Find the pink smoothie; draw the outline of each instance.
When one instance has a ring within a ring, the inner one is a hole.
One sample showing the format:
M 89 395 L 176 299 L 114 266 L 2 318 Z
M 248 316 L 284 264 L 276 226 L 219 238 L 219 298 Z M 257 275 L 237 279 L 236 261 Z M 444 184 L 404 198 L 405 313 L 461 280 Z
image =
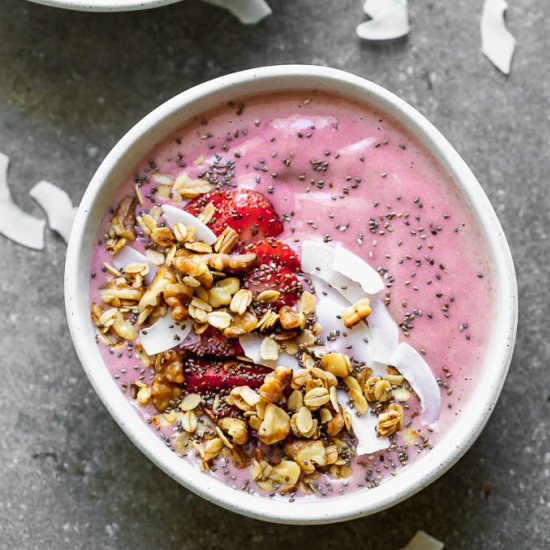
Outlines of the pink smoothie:
M 121 186 L 113 207 L 139 183 L 146 207 L 171 202 L 158 197 L 148 177 L 155 171 L 176 176 L 184 170 L 198 178 L 212 162 L 218 166 L 219 181 L 230 187 L 247 187 L 266 194 L 285 225 L 281 237 L 299 251 L 301 240 L 313 238 L 341 244 L 379 270 L 386 284 L 385 297 L 391 315 L 400 326 L 400 338 L 422 353 L 441 385 L 443 406 L 438 424 L 429 430 L 419 422 L 419 404 L 414 394 L 407 404 L 406 423 L 422 434 L 415 444 L 407 445 L 400 436 L 398 446 L 354 461 L 352 478 L 336 482 L 321 477 L 319 495 L 329 496 L 376 485 L 387 475 L 392 475 L 429 450 L 452 424 L 470 394 L 484 356 L 493 310 L 493 278 L 485 246 L 476 222 L 447 173 L 419 143 L 395 121 L 369 107 L 342 98 L 313 91 L 249 98 L 234 104 L 225 105 L 189 123 L 166 142 L 155 147 Z M 107 367 L 133 404 L 129 387 L 138 378 L 149 382 L 154 372 L 143 367 L 130 348 L 114 351 L 99 345 Z M 112 257 L 99 244 L 95 247 L 91 268 L 90 298 L 99 302 L 98 290 L 105 284 L 106 274 L 100 269 L 105 261 L 112 263 Z M 222 463 L 210 474 L 242 489 L 249 474 Z M 136 414 L 146 420 L 158 412 L 151 406 L 136 406 Z M 112 213 L 106 213 L 99 235 L 103 235 Z M 172 427 L 159 432 L 170 443 Z M 143 251 L 143 243 L 138 240 L 131 246 Z M 197 461 L 190 455 L 183 460 Z

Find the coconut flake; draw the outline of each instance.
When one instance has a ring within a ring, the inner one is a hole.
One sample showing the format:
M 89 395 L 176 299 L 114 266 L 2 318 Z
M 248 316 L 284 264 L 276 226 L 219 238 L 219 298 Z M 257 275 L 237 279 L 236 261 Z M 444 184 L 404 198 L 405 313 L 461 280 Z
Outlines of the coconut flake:
M 332 287 L 351 303 L 354 303 L 365 297 L 365 293 L 360 285 L 341 273 L 337 272 L 334 268 L 335 248 L 318 241 L 306 240 L 302 244 L 302 254 L 301 258 L 302 270 L 321 279 Z
M 331 126 L 337 122 L 336 118 L 329 116 L 313 116 L 307 117 L 295 114 L 287 118 L 273 120 L 271 124 L 274 129 L 281 130 L 289 130 L 293 131 L 310 129 L 312 127 L 318 130 Z
M 392 40 L 403 37 L 409 33 L 410 29 L 409 24 L 407 0 L 367 0 L 364 5 L 363 10 L 372 18 L 362 23 L 357 26 L 356 31 L 358 36 L 363 39 L 373 41 Z
M 114 267 L 120 270 L 129 264 L 134 263 L 145 263 L 149 268 L 149 272 L 144 277 L 145 283 L 149 285 L 153 279 L 158 268 L 147 256 L 141 253 L 129 245 L 125 245 L 113 258 L 113 263 Z
M 348 406 L 349 397 L 344 390 L 337 390 L 338 403 L 350 414 L 352 428 L 358 442 L 356 449 L 357 456 L 373 453 L 389 447 L 390 443 L 389 438 L 378 436 L 377 429 L 377 416 L 368 413 L 358 416 L 354 410 Z
M 405 547 L 401 548 L 401 550 L 443 550 L 444 546 L 444 543 L 436 539 L 420 529 L 409 542 Z
M 511 33 L 507 30 L 505 23 L 504 14 L 508 7 L 507 3 L 503 0 L 486 0 L 484 4 L 481 21 L 482 52 L 499 70 L 505 74 L 509 74 L 516 43 L 515 39 Z
M 191 330 L 192 326 L 192 321 L 188 320 L 182 323 L 176 323 L 168 314 L 158 320 L 156 323 L 149 327 L 140 331 L 139 336 L 139 340 L 148 355 L 154 355 L 168 350 L 182 344 Z
M 296 371 L 300 366 L 298 360 L 294 356 L 284 352 L 280 353 L 277 360 L 266 360 L 262 358 L 260 349 L 263 339 L 258 334 L 250 333 L 239 338 L 239 342 L 244 351 L 246 357 L 253 361 L 254 363 L 272 368 L 279 366 L 284 366 Z
M 401 343 L 392 355 L 388 363 L 397 369 L 407 380 L 420 399 L 421 405 L 423 410 L 422 419 L 422 423 L 426 425 L 434 424 L 439 419 L 441 408 L 441 393 L 435 377 L 429 366 L 419 353 L 407 343 Z
M 384 287 L 384 283 L 377 271 L 361 258 L 347 249 L 341 246 L 337 246 L 334 251 L 333 264 L 333 269 L 337 272 L 349 278 L 360 285 L 365 292 L 370 295 L 378 294 Z
M 65 191 L 46 181 L 41 181 L 33 187 L 29 193 L 32 198 L 37 202 L 46 213 L 49 227 L 53 230 L 60 234 L 63 239 L 68 243 L 73 222 L 77 209 L 73 205 L 69 196 Z
M 271 9 L 265 0 L 203 0 L 215 6 L 224 8 L 231 12 L 242 24 L 255 24 L 273 13 Z
M 196 217 L 189 213 L 179 208 L 169 205 L 162 205 L 163 215 L 170 226 L 173 227 L 178 223 L 182 223 L 186 226 L 192 226 L 195 230 L 195 235 L 196 239 L 210 245 L 214 244 L 217 238 L 207 225 L 202 222 Z
M 22 211 L 13 201 L 8 184 L 8 175 L 9 157 L 0 152 L 0 233 L 15 242 L 32 249 L 41 250 L 44 248 L 44 228 L 46 224 L 44 220 L 36 218 Z
M 369 326 L 371 334 L 373 347 L 374 348 L 373 357 L 377 362 L 388 364 L 390 359 L 397 348 L 399 344 L 399 328 L 391 316 L 382 300 L 378 299 L 371 302 L 371 313 L 367 318 L 367 322 Z

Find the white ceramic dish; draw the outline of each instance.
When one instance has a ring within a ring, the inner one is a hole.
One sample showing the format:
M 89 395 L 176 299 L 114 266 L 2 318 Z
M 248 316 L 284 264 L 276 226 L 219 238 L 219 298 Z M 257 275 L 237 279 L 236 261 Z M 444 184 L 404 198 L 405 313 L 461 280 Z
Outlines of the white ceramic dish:
M 115 12 L 132 11 L 150 9 L 178 2 L 182 0 L 30 0 L 33 2 L 54 7 L 77 11 L 104 12 Z
M 406 499 L 438 478 L 468 450 L 483 429 L 497 401 L 510 364 L 515 339 L 517 320 L 517 289 L 513 262 L 505 236 L 490 202 L 469 168 L 443 136 L 418 112 L 398 97 L 377 85 L 351 74 L 324 67 L 292 65 L 253 69 L 225 76 L 202 84 L 180 94 L 159 107 L 133 127 L 117 144 L 102 163 L 88 187 L 76 216 L 68 249 L 65 277 L 65 297 L 69 327 L 76 349 L 85 371 L 97 393 L 113 417 L 141 451 L 176 481 L 201 496 L 230 510 L 256 518 L 277 522 L 299 524 L 335 522 L 375 513 Z M 374 489 L 355 492 L 331 499 L 298 499 L 292 504 L 286 499 L 269 499 L 240 492 L 207 475 L 201 474 L 191 465 L 171 452 L 138 416 L 115 384 L 103 362 L 94 341 L 94 332 L 89 316 L 89 267 L 93 243 L 101 217 L 108 207 L 114 192 L 139 160 L 152 148 L 192 117 L 228 100 L 252 94 L 290 89 L 313 89 L 336 92 L 368 103 L 396 118 L 423 142 L 450 174 L 478 221 L 486 241 L 495 274 L 496 304 L 493 330 L 486 357 L 470 401 L 451 427 L 429 453 Z

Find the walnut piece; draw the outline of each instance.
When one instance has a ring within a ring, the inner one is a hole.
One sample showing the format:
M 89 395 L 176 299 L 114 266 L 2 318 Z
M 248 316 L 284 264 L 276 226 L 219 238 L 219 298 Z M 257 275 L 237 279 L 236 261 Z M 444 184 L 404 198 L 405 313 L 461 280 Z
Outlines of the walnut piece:
M 401 428 L 403 417 L 403 408 L 399 404 L 391 403 L 386 411 L 382 413 L 378 416 L 378 422 L 377 427 L 378 433 L 382 436 L 388 436 L 394 433 Z
M 136 237 L 135 228 L 136 219 L 135 214 L 135 206 L 136 202 L 135 198 L 131 196 L 127 196 L 120 202 L 112 218 L 108 228 L 108 236 L 112 239 L 122 238 L 130 240 L 135 240 Z
M 155 375 L 151 386 L 152 400 L 154 406 L 161 412 L 165 410 L 172 401 L 178 398 L 182 395 L 182 388 L 178 385 L 184 383 L 183 366 L 176 352 L 172 350 L 156 355 L 155 364 Z
M 270 403 L 278 402 L 282 397 L 284 392 L 292 380 L 292 369 L 287 367 L 279 366 L 271 373 L 267 374 L 262 385 L 259 390 L 260 395 L 265 402 Z

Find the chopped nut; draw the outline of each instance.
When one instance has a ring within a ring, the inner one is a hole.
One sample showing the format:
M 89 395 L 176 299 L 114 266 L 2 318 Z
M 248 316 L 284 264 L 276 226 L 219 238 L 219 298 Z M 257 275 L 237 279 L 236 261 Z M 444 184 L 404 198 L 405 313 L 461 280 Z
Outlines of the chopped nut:
M 160 412 L 164 411 L 171 401 L 180 397 L 182 392 L 180 386 L 184 381 L 183 368 L 178 356 L 175 351 L 171 350 L 163 353 L 157 354 L 155 361 L 155 375 L 151 387 L 153 404 Z
M 225 338 L 237 338 L 253 331 L 257 327 L 258 322 L 255 316 L 250 312 L 246 312 L 241 315 L 235 315 L 232 322 L 230 326 L 223 331 Z
M 287 330 L 291 330 L 297 328 L 303 329 L 305 326 L 305 317 L 303 313 L 296 312 L 288 306 L 282 306 L 279 311 L 280 322 L 283 329 Z
M 347 355 L 340 353 L 330 353 L 325 355 L 321 359 L 321 367 L 328 372 L 329 372 L 336 376 L 344 378 L 352 371 L 350 359 Z
M 112 327 L 115 333 L 120 337 L 127 341 L 132 341 L 136 339 L 138 335 L 137 331 L 133 325 L 129 322 L 124 319 L 121 314 L 120 314 L 115 317 Z
M 258 436 L 261 441 L 266 444 L 271 445 L 280 441 L 286 438 L 290 431 L 290 417 L 283 409 L 269 402 L 266 407 L 264 418 L 258 432 Z
M 151 235 L 151 239 L 157 244 L 162 247 L 167 247 L 172 245 L 175 241 L 175 237 L 173 233 L 169 227 L 157 227 L 152 231 Z
M 338 407 L 337 411 L 327 423 L 325 429 L 327 434 L 331 437 L 335 437 L 341 432 L 345 425 L 345 421 L 344 417 L 341 413 Z
M 373 377 L 368 379 L 363 387 L 364 394 L 368 401 L 375 402 L 373 401 L 385 402 L 392 398 L 392 389 L 389 381 L 380 379 L 379 377 Z
M 154 307 L 160 304 L 163 292 L 168 285 L 177 283 L 176 275 L 167 267 L 161 265 L 158 269 L 153 280 L 141 299 L 138 306 L 138 310 L 141 312 L 147 307 Z
M 139 389 L 139 390 L 137 394 L 137 400 L 140 404 L 144 406 L 148 404 L 151 398 L 151 390 L 148 386 L 144 386 Z
M 172 190 L 178 193 L 183 197 L 189 199 L 197 197 L 202 194 L 210 192 L 211 186 L 208 181 L 199 179 L 193 180 L 190 178 L 188 173 L 181 173 L 177 178 L 173 185 Z
M 295 487 L 299 479 L 300 473 L 300 467 L 296 462 L 283 459 L 280 463 L 273 467 L 269 475 L 269 479 L 275 484 L 279 492 L 285 492 Z
M 218 236 L 213 246 L 215 252 L 223 254 L 229 254 L 233 249 L 236 245 L 238 241 L 238 235 L 236 231 L 230 227 L 226 227 L 222 233 Z
M 298 369 L 293 373 L 292 386 L 294 389 L 298 389 L 305 385 L 307 381 L 311 379 L 311 373 L 306 369 Z
M 287 402 L 287 406 L 288 410 L 296 412 L 303 406 L 303 394 L 298 390 L 293 390 L 289 397 Z
M 403 409 L 400 404 L 391 403 L 388 407 L 387 411 L 382 413 L 378 417 L 378 422 L 377 427 L 378 433 L 382 436 L 389 436 L 401 428 L 403 417 Z
M 180 283 L 167 284 L 163 291 L 163 296 L 166 303 L 171 309 L 171 317 L 177 322 L 183 322 L 189 317 L 187 306 L 188 305 L 193 293 L 193 289 Z
M 309 291 L 305 291 L 300 295 L 299 304 L 299 312 L 305 315 L 307 315 L 314 312 L 316 303 L 315 302 L 315 297 Z
M 357 380 L 351 376 L 347 376 L 344 381 L 348 389 L 348 394 L 351 400 L 358 415 L 365 414 L 368 410 L 368 404 L 362 392 L 359 384 Z
M 305 394 L 304 399 L 304 405 L 310 409 L 314 410 L 318 409 L 330 401 L 330 396 L 329 392 L 326 388 L 322 387 L 318 387 L 310 390 Z
M 108 234 L 111 239 L 124 238 L 124 239 L 135 240 L 136 236 L 135 229 L 136 218 L 135 217 L 135 205 L 136 201 L 134 197 L 130 196 L 126 196 L 119 204 L 112 218 L 108 228 Z
M 228 434 L 231 438 L 233 443 L 237 445 L 244 445 L 247 441 L 248 437 L 248 433 L 246 424 L 241 420 L 235 418 L 227 417 L 219 420 L 218 424 L 223 431 Z
M 310 410 L 306 407 L 302 407 L 297 413 L 292 416 L 291 421 L 291 426 L 292 430 L 296 436 L 301 437 L 307 438 L 311 438 L 317 427 L 317 421 L 314 425 L 314 420 Z
M 216 254 L 205 254 L 203 257 L 208 266 L 215 270 L 226 273 L 238 273 L 246 271 L 252 268 L 257 262 L 257 255 L 254 253 L 236 254 L 232 255 L 221 253 Z
M 264 338 L 260 347 L 260 355 L 262 359 L 267 361 L 269 360 L 274 361 L 278 359 L 279 355 L 278 345 L 275 340 L 269 337 Z
M 368 298 L 365 298 L 360 300 L 354 304 L 348 307 L 344 308 L 342 315 L 342 319 L 344 324 L 349 329 L 367 317 L 371 313 L 370 302 Z
M 220 311 L 213 311 L 215 312 L 208 313 L 207 320 L 210 325 L 220 330 L 224 330 L 230 326 L 232 319 L 229 313 Z
M 332 413 L 331 412 L 328 408 L 323 408 L 319 410 L 319 414 L 321 423 L 324 424 L 328 423 L 333 417 Z
M 292 379 L 292 371 L 289 367 L 278 366 L 273 372 L 268 374 L 264 379 L 264 382 L 259 390 L 261 398 L 267 403 L 272 403 L 280 400 L 285 390 L 289 385 Z
M 280 296 L 280 292 L 276 290 L 266 290 L 262 292 L 254 299 L 258 302 L 268 303 L 272 303 L 276 301 Z
M 240 282 L 237 278 L 232 277 L 226 278 L 216 282 L 209 292 L 209 303 L 215 308 L 229 305 L 232 301 L 232 296 L 239 290 Z
M 221 451 L 223 447 L 223 442 L 219 437 L 207 441 L 202 453 L 202 458 L 204 462 L 208 462 L 218 456 Z
M 315 465 L 322 467 L 327 465 L 327 452 L 322 442 L 317 440 L 316 441 L 308 440 L 296 440 L 285 444 L 284 449 L 285 454 L 295 460 L 298 464 L 303 472 L 307 474 L 311 474 L 315 472 Z

